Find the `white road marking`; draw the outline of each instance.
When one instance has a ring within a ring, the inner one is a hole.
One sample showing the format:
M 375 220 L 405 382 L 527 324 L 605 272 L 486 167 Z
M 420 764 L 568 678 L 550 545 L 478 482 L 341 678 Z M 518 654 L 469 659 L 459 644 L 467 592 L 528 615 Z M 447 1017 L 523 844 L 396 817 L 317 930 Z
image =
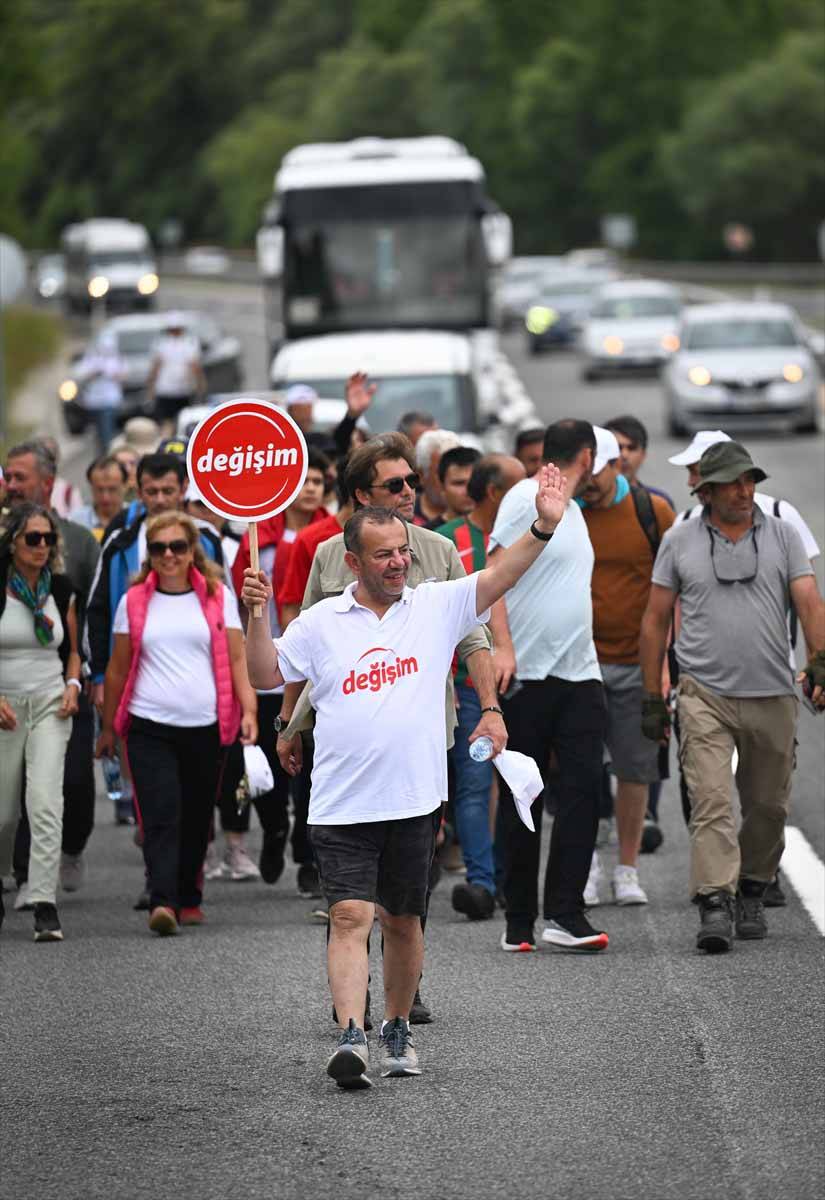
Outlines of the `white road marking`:
M 813 849 L 799 828 L 788 825 L 785 830 L 785 848 L 782 856 L 781 867 L 782 872 L 788 879 L 821 935 L 825 936 L 825 865 Z

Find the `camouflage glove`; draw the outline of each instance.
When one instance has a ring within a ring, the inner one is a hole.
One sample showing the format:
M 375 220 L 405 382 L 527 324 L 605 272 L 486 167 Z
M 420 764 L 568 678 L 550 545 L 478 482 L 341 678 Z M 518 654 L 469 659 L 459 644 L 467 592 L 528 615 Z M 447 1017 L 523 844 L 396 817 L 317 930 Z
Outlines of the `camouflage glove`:
M 664 741 L 669 735 L 671 723 L 670 713 L 667 703 L 661 695 L 647 694 L 642 702 L 642 717 L 641 728 L 645 737 L 658 743 Z
M 804 669 L 804 673 L 807 679 L 811 692 L 817 687 L 825 688 L 825 650 L 820 650 L 811 654 L 807 665 Z

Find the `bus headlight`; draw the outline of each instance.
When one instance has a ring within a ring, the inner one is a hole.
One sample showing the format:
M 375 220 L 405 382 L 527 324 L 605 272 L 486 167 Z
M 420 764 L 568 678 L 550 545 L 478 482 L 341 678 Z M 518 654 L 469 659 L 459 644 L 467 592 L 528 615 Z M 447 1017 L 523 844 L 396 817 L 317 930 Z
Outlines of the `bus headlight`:
M 147 296 L 153 294 L 157 289 L 159 285 L 159 281 L 158 277 L 155 273 L 151 272 L 142 276 L 139 280 L 137 286 L 138 292 L 142 295 Z
M 105 296 L 109 289 L 109 281 L 105 276 L 99 275 L 93 277 L 88 284 L 88 291 L 90 296 L 94 299 L 99 299 Z

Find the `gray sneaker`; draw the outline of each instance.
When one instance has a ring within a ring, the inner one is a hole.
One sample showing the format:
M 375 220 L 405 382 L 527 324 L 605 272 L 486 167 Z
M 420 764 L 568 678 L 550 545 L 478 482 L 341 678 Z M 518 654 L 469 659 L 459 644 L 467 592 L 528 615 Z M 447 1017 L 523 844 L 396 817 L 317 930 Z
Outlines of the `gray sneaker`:
M 347 1030 L 342 1031 L 335 1051 L 328 1061 L 326 1068 L 327 1073 L 342 1089 L 363 1089 L 371 1087 L 372 1083 L 367 1074 L 369 1063 L 369 1049 L 364 1031 L 356 1026 L 354 1020 L 350 1018 Z
M 61 888 L 67 892 L 74 892 L 79 890 L 85 881 L 85 861 L 82 854 L 72 855 L 62 852 L 59 871 L 59 880 Z
M 379 1039 L 379 1045 L 382 1051 L 381 1064 L 381 1073 L 383 1077 L 395 1077 L 416 1076 L 421 1074 L 417 1054 L 413 1046 L 411 1031 L 408 1022 L 399 1016 L 392 1020 L 383 1023 Z

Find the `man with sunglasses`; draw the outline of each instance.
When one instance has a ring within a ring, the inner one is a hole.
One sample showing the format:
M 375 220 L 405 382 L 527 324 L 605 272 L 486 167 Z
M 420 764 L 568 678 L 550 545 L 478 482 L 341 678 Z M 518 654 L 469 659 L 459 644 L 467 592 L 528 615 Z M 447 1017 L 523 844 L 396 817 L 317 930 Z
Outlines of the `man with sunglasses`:
M 664 536 L 654 569 L 652 588 L 641 631 L 641 659 L 646 696 L 642 713 L 642 732 L 656 742 L 669 736 L 670 715 L 658 688 L 675 601 L 681 601 L 681 626 L 675 649 L 680 671 L 678 710 L 681 734 L 681 759 L 691 799 L 691 895 L 701 911 L 697 948 L 712 954 L 732 949 L 734 927 L 740 939 L 762 939 L 767 933 L 763 897 L 782 856 L 794 758 L 797 699 L 788 654 L 787 619 L 789 596 L 798 613 L 810 657 L 807 669 L 799 676 L 816 707 L 825 709 L 825 609 L 801 536 L 789 523 L 762 511 L 754 501 L 755 485 L 767 477 L 741 444 L 728 440 L 709 447 L 701 457 L 695 491 L 704 506 L 700 518 L 675 524 Z M 730 795 L 730 775 L 734 747 L 740 756 L 736 777 L 743 817 L 738 836 Z

